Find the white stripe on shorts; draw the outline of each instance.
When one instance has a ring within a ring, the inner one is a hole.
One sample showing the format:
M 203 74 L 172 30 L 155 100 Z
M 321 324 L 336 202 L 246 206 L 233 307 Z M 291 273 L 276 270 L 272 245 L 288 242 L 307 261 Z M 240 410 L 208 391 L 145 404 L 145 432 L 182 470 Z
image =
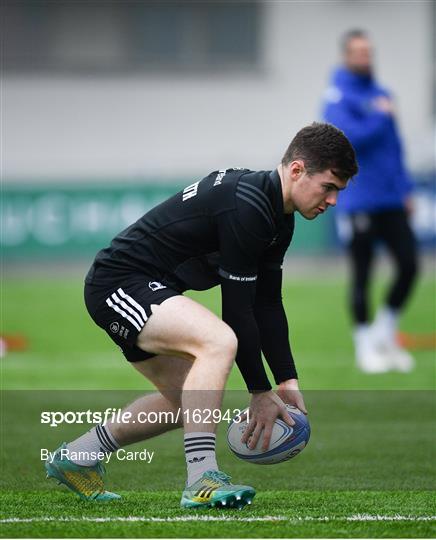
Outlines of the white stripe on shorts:
M 141 305 L 139 304 L 131 297 L 124 292 L 120 287 L 117 291 L 120 296 L 135 308 L 137 309 L 142 316 L 143 320 L 146 322 L 148 318 L 145 311 Z
M 134 317 L 142 327 L 145 325 L 145 321 L 141 318 L 139 314 L 127 304 L 116 295 L 114 292 L 111 296 L 117 305 L 118 304 Z
M 125 318 L 139 331 L 141 331 L 142 327 L 138 324 L 136 320 L 134 319 L 124 311 L 117 306 L 119 305 L 114 304 L 110 298 L 109 297 L 106 301 L 107 305 L 123 316 Z

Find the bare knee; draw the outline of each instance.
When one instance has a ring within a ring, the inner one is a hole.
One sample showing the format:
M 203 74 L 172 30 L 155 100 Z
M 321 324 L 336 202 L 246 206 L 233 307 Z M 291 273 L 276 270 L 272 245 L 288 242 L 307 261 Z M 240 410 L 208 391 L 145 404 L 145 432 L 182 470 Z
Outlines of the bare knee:
M 232 363 L 236 357 L 238 345 L 238 340 L 236 335 L 232 329 L 228 325 L 224 323 L 225 332 L 222 338 L 222 342 L 224 343 L 224 349 L 226 353 L 229 357 Z
M 205 340 L 201 347 L 201 352 L 212 358 L 219 358 L 221 362 L 224 362 L 231 367 L 237 353 L 238 341 L 234 331 L 225 323 L 221 323 L 214 333 Z

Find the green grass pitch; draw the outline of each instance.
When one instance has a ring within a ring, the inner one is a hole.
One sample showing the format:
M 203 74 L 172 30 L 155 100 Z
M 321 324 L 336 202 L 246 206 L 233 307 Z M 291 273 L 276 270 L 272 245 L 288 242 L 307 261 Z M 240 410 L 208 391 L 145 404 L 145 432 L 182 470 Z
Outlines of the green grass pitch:
M 152 463 L 113 461 L 108 466 L 107 487 L 124 495 L 122 501 L 99 505 L 80 501 L 64 488 L 45 480 L 39 452 L 43 446 L 53 450 L 62 440 L 69 440 L 87 429 L 79 425 L 64 425 L 54 428 L 39 423 L 41 410 L 102 410 L 108 406 L 120 406 L 152 388 L 126 362 L 103 332 L 93 325 L 83 306 L 81 277 L 49 273 L 49 277 L 6 277 L 3 282 L 2 331 L 6 334 L 24 334 L 30 343 L 25 352 L 11 352 L 2 359 L 1 476 L 1 536 L 6 537 L 321 537 L 435 537 L 435 352 L 415 351 L 416 369 L 410 374 L 362 375 L 354 366 L 343 276 L 287 278 L 284 289 L 284 302 L 288 314 L 294 353 L 310 416 L 313 437 L 304 453 L 290 461 L 276 466 L 255 466 L 235 459 L 225 445 L 225 424 L 220 426 L 218 449 L 219 464 L 237 482 L 253 485 L 259 490 L 252 506 L 242 510 L 187 512 L 178 507 L 185 474 L 181 431 L 175 431 L 131 447 L 155 452 Z M 422 276 L 402 323 L 404 331 L 428 333 L 435 330 L 435 284 L 431 275 Z M 235 368 L 229 381 L 225 407 L 245 406 L 248 400 L 241 378 Z M 219 313 L 219 290 L 190 295 Z M 373 290 L 374 299 L 379 302 L 386 281 L 380 279 Z

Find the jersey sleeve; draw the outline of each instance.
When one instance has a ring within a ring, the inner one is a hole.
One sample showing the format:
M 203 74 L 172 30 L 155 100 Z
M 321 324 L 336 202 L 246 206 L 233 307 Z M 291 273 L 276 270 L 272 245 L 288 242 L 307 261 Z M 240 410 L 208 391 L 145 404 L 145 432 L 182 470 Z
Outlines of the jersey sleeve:
M 248 188 L 240 191 L 241 198 L 236 190 L 236 210 L 224 214 L 218 219 L 220 252 L 219 272 L 222 292 L 222 318 L 234 331 L 238 339 L 238 347 L 236 362 L 250 392 L 271 390 L 271 386 L 262 362 L 260 333 L 255 316 L 254 309 L 259 258 L 273 237 L 274 227 L 272 209 L 268 208 L 269 200 L 261 191 Z
M 287 319 L 282 300 L 282 267 L 285 254 L 292 238 L 293 228 L 285 232 L 276 244 L 267 249 L 259 264 L 259 268 L 255 304 L 255 316 L 260 333 L 262 350 L 277 384 L 289 379 L 298 378 L 289 340 L 289 331 Z

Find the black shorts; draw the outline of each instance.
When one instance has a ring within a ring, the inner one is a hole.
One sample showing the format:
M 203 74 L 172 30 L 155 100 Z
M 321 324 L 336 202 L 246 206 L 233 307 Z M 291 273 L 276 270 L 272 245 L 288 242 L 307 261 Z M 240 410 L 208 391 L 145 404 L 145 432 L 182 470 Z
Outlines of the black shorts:
M 128 362 L 136 362 L 148 359 L 157 354 L 141 350 L 136 345 L 137 337 L 152 313 L 151 304 L 159 305 L 170 297 L 181 295 L 182 293 L 166 286 L 149 276 L 142 274 L 130 274 L 117 278 L 115 274 L 112 280 L 105 277 L 104 284 L 85 283 L 84 296 L 87 309 L 95 323 L 102 328 L 121 349 Z

